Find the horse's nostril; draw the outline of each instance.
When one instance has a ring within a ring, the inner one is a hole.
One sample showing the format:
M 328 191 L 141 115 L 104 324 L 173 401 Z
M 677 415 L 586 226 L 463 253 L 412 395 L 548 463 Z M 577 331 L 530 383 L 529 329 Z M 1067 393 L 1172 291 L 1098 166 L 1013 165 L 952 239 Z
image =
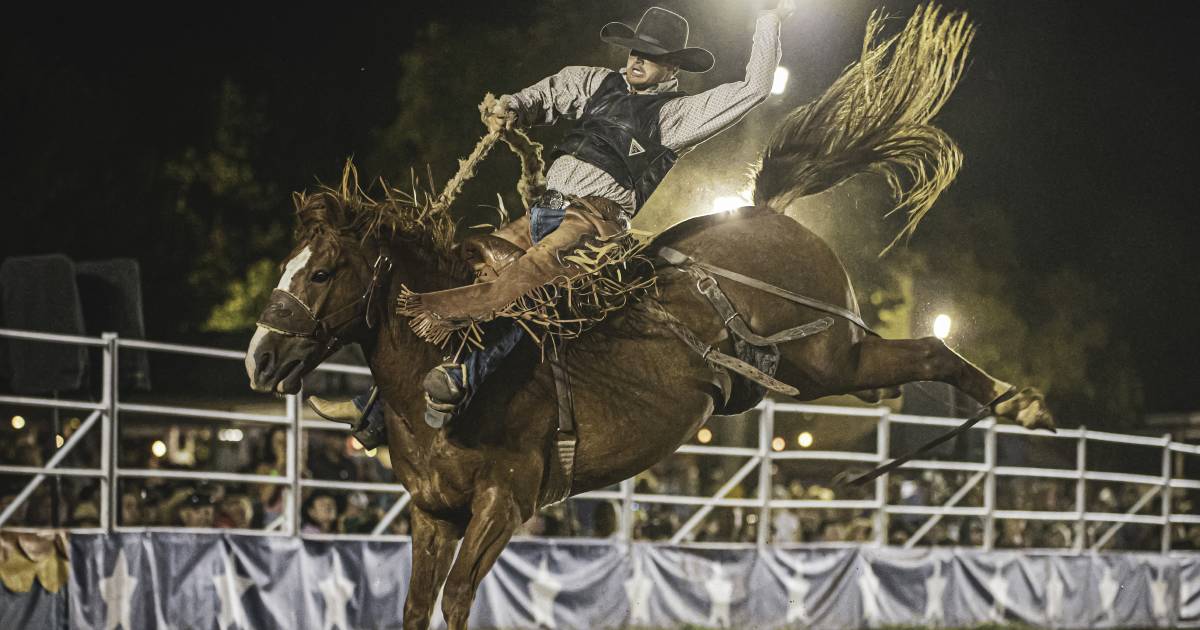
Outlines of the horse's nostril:
M 274 357 L 272 352 L 264 351 L 258 354 L 256 358 L 257 368 L 259 374 L 264 375 L 269 374 L 273 368 L 273 361 Z

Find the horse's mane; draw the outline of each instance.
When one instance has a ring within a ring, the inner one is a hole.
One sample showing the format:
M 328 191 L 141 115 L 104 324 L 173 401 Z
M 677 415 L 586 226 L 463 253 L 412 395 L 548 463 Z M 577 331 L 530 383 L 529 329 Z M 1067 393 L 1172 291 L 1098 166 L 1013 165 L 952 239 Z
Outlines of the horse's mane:
M 468 269 L 456 253 L 456 223 L 445 210 L 435 205 L 433 193 L 413 174 L 409 190 L 393 187 L 381 178 L 367 190 L 361 186 L 358 171 L 352 160 L 347 159 L 338 187 L 320 185 L 315 192 L 296 192 L 293 196 L 298 223 L 295 237 L 312 242 L 326 242 L 335 248 L 342 237 L 364 243 L 372 239 L 387 244 L 401 239 L 409 249 L 414 248 L 434 262 L 438 270 L 456 278 L 469 276 Z M 376 199 L 370 193 L 377 188 Z

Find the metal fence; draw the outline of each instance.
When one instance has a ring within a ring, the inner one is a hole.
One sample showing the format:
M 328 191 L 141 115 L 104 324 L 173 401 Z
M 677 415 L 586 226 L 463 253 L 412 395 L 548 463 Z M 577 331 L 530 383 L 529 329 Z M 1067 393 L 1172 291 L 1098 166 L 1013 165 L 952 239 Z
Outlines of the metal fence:
M 1090 549 L 1103 548 L 1126 523 L 1161 527 L 1161 552 L 1171 551 L 1173 525 L 1200 526 L 1200 514 L 1172 513 L 1173 493 L 1200 490 L 1200 479 L 1186 478 L 1187 458 L 1200 456 L 1200 446 L 1173 442 L 1170 435 L 1151 437 L 1077 429 L 1031 433 L 1020 427 L 984 420 L 971 431 L 983 437 L 982 461 L 922 460 L 908 462 L 901 470 L 928 470 L 967 475 L 966 481 L 941 505 L 900 504 L 889 501 L 889 475 L 876 478 L 870 499 L 773 499 L 773 464 L 795 459 L 871 467 L 894 456 L 891 446 L 893 431 L 907 426 L 954 427 L 962 420 L 897 414 L 886 408 L 861 408 L 764 401 L 757 409 L 757 447 L 686 444 L 676 453 L 735 459 L 742 463 L 710 497 L 635 492 L 635 480 L 626 480 L 614 489 L 585 493 L 573 501 L 608 500 L 619 506 L 619 539 L 634 539 L 635 510 L 648 506 L 687 506 L 695 509 L 670 537 L 670 543 L 691 542 L 698 527 L 716 508 L 735 508 L 756 514 L 758 545 L 772 543 L 770 525 L 773 510 L 850 510 L 871 512 L 874 545 L 888 545 L 889 517 L 898 516 L 924 518 L 902 545 L 914 547 L 945 517 L 973 517 L 983 521 L 982 547 L 992 548 L 997 524 L 1008 519 L 1069 522 L 1075 528 L 1074 551 L 1083 551 L 1089 524 L 1100 524 L 1103 530 L 1092 536 Z M 0 404 L 89 412 L 78 428 L 42 467 L 0 465 L 0 474 L 31 477 L 13 502 L 0 513 L 1 528 L 48 477 L 83 477 L 99 481 L 99 529 L 75 531 L 145 531 L 118 523 L 119 483 L 122 479 L 174 478 L 198 481 L 284 485 L 284 514 L 261 530 L 231 530 L 239 533 L 300 536 L 300 498 L 306 489 L 355 490 L 393 494 L 397 497 L 370 535 L 383 538 L 390 523 L 407 507 L 410 496 L 401 484 L 337 481 L 304 478 L 298 456 L 299 437 L 306 430 L 348 430 L 345 425 L 303 418 L 299 396 L 287 396 L 283 415 L 247 413 L 178 406 L 121 402 L 118 390 L 119 354 L 123 348 L 243 362 L 244 352 L 120 338 L 112 333 L 96 338 L 0 329 L 0 338 L 97 348 L 102 355 L 101 401 L 0 395 Z M 278 475 L 120 467 L 118 461 L 122 415 L 151 421 L 194 420 L 284 427 L 287 437 L 286 471 Z M 776 450 L 776 417 L 784 413 L 821 414 L 875 423 L 874 451 Z M 1054 479 L 1074 484 L 1074 509 L 1065 511 L 998 509 L 997 482 L 1001 478 Z M 1065 468 L 999 465 L 996 445 L 1000 436 L 1074 441 L 1074 467 Z M 1161 452 L 1161 474 L 1155 475 L 1110 472 L 1089 468 L 1088 445 L 1104 443 L 1153 448 Z M 1146 486 L 1135 503 L 1123 512 L 1087 510 L 1088 482 Z M 100 466 L 93 468 L 68 468 L 61 465 L 68 455 L 97 430 L 100 434 Z M 370 376 L 368 368 L 325 363 L 318 371 Z M 982 486 L 982 506 L 959 506 L 967 495 Z M 753 497 L 730 497 L 734 487 L 754 486 Z M 1157 497 L 1160 507 L 1151 514 L 1145 513 Z

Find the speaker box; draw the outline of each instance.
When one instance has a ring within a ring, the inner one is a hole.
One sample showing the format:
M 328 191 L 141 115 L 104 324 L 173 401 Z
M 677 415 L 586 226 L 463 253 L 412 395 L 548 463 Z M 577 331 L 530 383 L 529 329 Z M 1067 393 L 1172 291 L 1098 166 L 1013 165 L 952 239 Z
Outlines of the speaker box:
M 31 331 L 75 335 L 85 335 L 81 303 L 77 287 L 75 265 L 67 256 L 59 254 L 7 258 L 0 266 L 0 319 L 4 327 Z M 12 391 L 17 394 L 46 395 L 54 392 L 79 390 L 84 384 L 87 366 L 87 352 L 86 347 L 66 344 L 6 339 L 7 370 Z

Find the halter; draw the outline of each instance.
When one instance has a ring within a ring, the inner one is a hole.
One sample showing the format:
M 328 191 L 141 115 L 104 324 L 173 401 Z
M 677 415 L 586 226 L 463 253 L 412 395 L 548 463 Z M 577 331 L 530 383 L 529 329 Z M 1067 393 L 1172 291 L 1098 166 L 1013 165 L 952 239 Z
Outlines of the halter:
M 319 318 L 308 305 L 288 290 L 277 288 L 272 291 L 270 301 L 257 323 L 264 328 L 282 335 L 310 339 L 319 342 L 324 341 L 325 353 L 331 352 L 337 345 L 343 332 L 361 316 L 369 329 L 373 327 L 370 316 L 374 297 L 384 278 L 392 269 L 390 258 L 381 252 L 372 266 L 372 277 L 363 294 L 356 300 Z

